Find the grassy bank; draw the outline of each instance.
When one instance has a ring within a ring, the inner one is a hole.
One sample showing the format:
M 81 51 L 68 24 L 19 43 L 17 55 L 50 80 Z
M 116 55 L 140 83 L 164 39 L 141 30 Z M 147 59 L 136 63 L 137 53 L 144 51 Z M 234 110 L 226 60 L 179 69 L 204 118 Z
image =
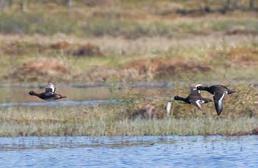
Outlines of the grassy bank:
M 124 110 L 118 107 L 113 109 L 96 107 L 94 108 L 57 109 L 38 110 L 28 109 L 12 109 L 1 111 L 0 116 L 1 123 L 0 124 L 0 136 L 69 136 L 84 135 L 95 136 L 104 135 L 108 136 L 113 135 L 210 135 L 214 134 L 227 135 L 244 135 L 251 134 L 254 129 L 258 127 L 258 119 L 254 117 L 242 117 L 238 118 L 222 117 L 219 118 L 215 117 L 180 118 L 168 117 L 170 118 L 148 120 L 142 119 L 131 120 L 126 118 L 121 118 L 117 114 Z
M 196 107 L 178 102 L 173 102 L 173 109 L 170 115 L 166 114 L 164 106 L 167 100 L 160 98 L 155 98 L 147 97 L 137 94 L 129 93 L 124 99 L 123 103 L 119 105 L 111 105 L 88 107 L 83 106 L 71 107 L 24 107 L 0 108 L 0 136 L 34 136 L 69 135 L 73 136 L 78 135 L 86 135 L 95 136 L 104 135 L 108 136 L 113 135 L 209 135 L 213 134 L 228 135 L 239 135 L 256 134 L 254 130 L 258 128 L 258 111 L 254 102 L 256 98 L 256 91 L 253 87 L 234 86 L 238 93 L 226 97 L 224 103 L 224 110 L 220 117 L 216 114 L 213 103 L 203 105 L 202 111 L 198 110 Z M 172 96 L 177 95 L 186 96 L 189 92 L 183 87 L 171 91 Z M 154 108 L 152 118 L 146 110 L 147 106 L 151 106 Z M 203 94 L 204 97 L 213 98 L 208 94 Z

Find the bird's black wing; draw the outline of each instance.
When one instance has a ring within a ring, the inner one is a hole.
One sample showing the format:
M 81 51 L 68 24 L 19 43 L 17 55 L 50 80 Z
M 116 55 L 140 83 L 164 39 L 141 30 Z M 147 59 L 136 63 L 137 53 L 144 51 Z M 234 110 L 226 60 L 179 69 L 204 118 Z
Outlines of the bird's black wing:
M 223 100 L 226 93 L 224 92 L 216 92 L 213 97 L 216 111 L 219 116 L 223 110 Z

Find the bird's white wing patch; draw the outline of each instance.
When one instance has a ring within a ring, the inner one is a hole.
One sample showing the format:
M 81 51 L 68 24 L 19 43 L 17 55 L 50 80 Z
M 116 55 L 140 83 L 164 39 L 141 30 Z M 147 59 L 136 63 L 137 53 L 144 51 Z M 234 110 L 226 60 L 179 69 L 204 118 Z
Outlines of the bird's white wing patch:
M 55 93 L 56 88 L 55 87 L 53 83 L 48 83 L 48 84 L 45 90 L 47 91 L 45 92 L 50 92 Z
M 204 102 L 203 100 L 196 100 L 195 102 L 198 107 L 201 108 L 201 104 L 205 103 Z
M 219 97 L 218 104 L 220 109 L 222 106 L 223 101 L 222 103 L 224 97 L 226 93 L 224 92 L 220 98 Z

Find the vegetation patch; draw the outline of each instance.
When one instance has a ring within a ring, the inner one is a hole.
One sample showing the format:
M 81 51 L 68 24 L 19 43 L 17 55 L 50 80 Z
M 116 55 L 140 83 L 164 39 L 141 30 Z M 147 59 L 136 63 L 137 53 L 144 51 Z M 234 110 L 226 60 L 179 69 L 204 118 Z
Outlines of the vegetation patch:
M 22 55 L 34 53 L 38 53 L 45 52 L 47 49 L 47 45 L 36 42 L 32 42 L 18 41 L 10 41 L 12 42 L 4 43 L 0 46 L 0 47 L 2 54 L 9 55 L 16 55 L 20 56 Z
M 233 28 L 231 29 L 226 31 L 225 34 L 226 35 L 233 35 L 231 36 L 236 35 L 249 35 L 254 36 L 258 35 L 258 32 L 256 30 L 248 29 L 241 27 L 235 27 L 237 28 Z
M 72 44 L 66 41 L 60 41 L 52 44 L 50 44 L 50 48 L 56 50 L 65 50 L 71 47 Z
M 103 53 L 101 52 L 99 47 L 90 43 L 87 43 L 87 44 L 79 46 L 78 48 L 73 51 L 72 50 L 72 55 L 80 57 L 85 56 L 103 56 Z
M 165 77 L 170 75 L 174 76 L 178 76 L 179 74 L 186 73 L 205 73 L 211 71 L 212 69 L 210 66 L 198 63 L 196 63 L 192 61 L 187 61 L 175 59 L 156 58 L 154 59 L 146 59 L 136 60 L 129 63 L 125 66 L 125 67 L 129 69 L 133 69 L 137 70 L 140 74 L 147 74 L 151 73 L 154 78 L 160 78 Z
M 160 106 L 156 104 L 152 103 L 153 104 L 149 103 L 145 102 L 147 103 L 137 105 L 137 107 L 133 109 L 129 108 L 127 110 L 126 115 L 123 116 L 126 118 L 127 118 L 131 120 L 140 119 L 144 120 L 145 119 L 164 119 L 166 116 L 166 111 L 165 113 L 164 108 L 160 108 Z
M 42 58 L 34 60 L 24 63 L 21 67 L 20 66 L 5 78 L 9 78 L 21 81 L 36 81 L 40 80 L 42 81 L 51 80 L 51 79 L 56 81 L 61 79 L 64 80 L 71 74 L 71 72 L 67 65 L 64 64 L 64 63 L 57 59 L 51 58 Z
M 234 48 L 231 48 L 227 53 L 227 58 L 233 62 L 239 65 L 245 65 L 249 66 L 252 65 L 257 65 L 258 61 L 258 49 L 256 48 L 255 48 L 238 47 Z
M 71 55 L 79 57 L 90 56 L 102 56 L 104 55 L 101 51 L 99 46 L 90 43 L 82 44 L 78 44 L 70 43 L 66 41 L 61 41 L 54 43 L 50 45 L 50 49 L 51 49 L 63 52 L 64 53 L 67 55 Z

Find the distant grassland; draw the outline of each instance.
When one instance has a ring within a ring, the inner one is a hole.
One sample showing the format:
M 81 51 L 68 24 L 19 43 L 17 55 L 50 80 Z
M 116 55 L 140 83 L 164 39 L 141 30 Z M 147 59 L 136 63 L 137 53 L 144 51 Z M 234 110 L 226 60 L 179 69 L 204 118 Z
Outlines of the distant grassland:
M 196 36 L 185 38 L 181 38 L 170 39 L 158 37 L 148 38 L 140 38 L 136 40 L 131 40 L 120 38 L 105 37 L 99 38 L 79 38 L 68 36 L 55 36 L 51 37 L 39 36 L 25 36 L 1 35 L 0 40 L 2 45 L 0 46 L 1 68 L 0 74 L 2 79 L 6 81 L 10 80 L 26 82 L 40 82 L 51 80 L 64 82 L 99 82 L 157 80 L 190 81 L 194 82 L 203 81 L 258 80 L 256 73 L 258 62 L 258 40 L 256 36 L 235 35 L 233 36 L 217 36 L 213 35 L 207 36 Z M 53 63 L 60 63 L 51 67 L 46 65 L 48 59 Z M 67 71 L 61 71 L 59 67 L 63 67 Z M 76 55 L 81 52 L 83 55 Z M 42 63 L 42 68 L 39 64 Z
M 153 37 L 157 36 L 168 37 L 183 37 L 189 34 L 200 35 L 205 35 L 217 32 L 226 32 L 239 27 L 248 32 L 257 33 L 258 25 L 255 12 L 248 12 L 238 11 L 227 14 L 216 13 L 212 14 L 206 13 L 187 15 L 186 16 L 176 13 L 177 9 L 199 9 L 208 4 L 212 8 L 223 7 L 224 1 L 208 3 L 202 0 L 190 2 L 186 1 L 169 1 L 165 0 L 156 2 L 151 0 L 143 1 L 139 2 L 135 1 L 115 1 L 107 2 L 104 0 L 97 1 L 91 5 L 74 1 L 74 6 L 68 9 L 67 7 L 59 3 L 51 2 L 40 3 L 35 2 L 27 3 L 27 11 L 22 11 L 18 10 L 18 3 L 14 3 L 14 5 L 4 10 L 0 14 L 0 33 L 9 34 L 26 34 L 30 35 L 34 34 L 51 35 L 58 33 L 88 37 L 111 36 L 116 37 L 121 36 L 127 38 Z M 244 4 L 248 4 L 247 0 Z
M 225 6 L 226 1 L 205 1 L 201 0 L 189 1 L 170 1 L 166 0 L 158 1 L 149 0 L 143 1 L 123 1 L 103 0 L 87 1 L 74 1 L 72 6 L 68 7 L 61 1 L 28 2 L 25 9 L 21 10 L 19 4 L 14 2 L 12 6 L 3 9 L 0 13 L 0 59 L 0 79 L 4 81 L 27 82 L 39 82 L 52 80 L 62 82 L 95 82 L 168 80 L 184 81 L 189 80 L 196 81 L 257 80 L 256 74 L 258 62 L 258 25 L 256 8 L 249 9 L 249 0 L 239 2 L 238 7 L 233 9 L 233 2 L 229 9 Z M 229 10 L 225 12 L 215 11 L 222 8 Z M 211 11 L 205 12 L 207 5 Z M 46 60 L 52 63 L 50 66 Z
M 121 37 L 132 39 L 144 37 L 162 37 L 173 38 L 186 37 L 189 35 L 209 35 L 218 32 L 229 33 L 233 30 L 238 29 L 247 33 L 258 34 L 258 22 L 254 14 L 244 15 L 236 14 L 232 16 L 230 15 L 212 15 L 189 18 L 190 17 L 183 17 L 169 18 L 146 13 L 129 14 L 121 9 L 120 10 L 104 9 L 103 11 L 101 7 L 94 10 L 82 9 L 78 14 L 76 10 L 73 13 L 58 11 L 46 13 L 45 11 L 40 11 L 34 12 L 34 10 L 25 13 L 23 12 L 6 12 L 0 13 L 0 17 L 1 21 L 0 26 L 0 33 L 7 34 L 26 34 L 31 35 L 36 34 L 47 35 L 51 35 L 59 33 L 87 37 L 100 37 L 104 36 Z M 143 15 L 142 18 L 137 15 Z

